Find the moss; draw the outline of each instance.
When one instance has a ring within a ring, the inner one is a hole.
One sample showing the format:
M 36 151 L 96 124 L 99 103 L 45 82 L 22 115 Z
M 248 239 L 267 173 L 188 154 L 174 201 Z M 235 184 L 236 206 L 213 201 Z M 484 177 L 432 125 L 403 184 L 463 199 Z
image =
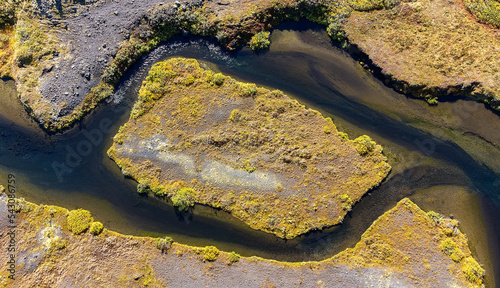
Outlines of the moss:
M 224 84 L 220 86 L 213 84 L 213 72 L 202 70 L 197 61 L 181 58 L 174 58 L 156 64 L 141 88 L 140 97 L 133 110 L 142 112 L 141 116 L 133 112 L 128 123 L 121 128 L 108 154 L 122 169 L 126 174 L 141 183 L 140 190 L 147 184 L 155 195 L 171 197 L 174 204 L 185 198 L 189 198 L 180 210 L 186 210 L 195 202 L 226 210 L 256 229 L 272 232 L 281 237 L 292 238 L 312 229 L 317 229 L 338 223 L 367 189 L 378 183 L 390 171 L 380 147 L 370 140 L 370 153 L 361 157 L 355 149 L 355 144 L 342 138 L 331 119 L 323 118 L 319 112 L 309 109 L 277 90 L 271 91 L 249 83 L 242 83 L 225 76 Z M 164 154 L 138 161 L 130 158 L 135 152 L 127 148 L 129 144 L 143 146 L 154 135 L 163 134 L 171 143 L 163 150 Z M 322 165 L 345 158 L 359 170 Z M 177 164 L 171 167 L 159 167 L 154 157 L 167 158 Z M 351 199 L 342 203 L 336 191 L 344 191 Z M 191 75 L 195 79 L 193 84 L 187 87 L 182 82 Z M 311 196 L 311 201 L 304 204 L 302 195 Z M 338 177 L 325 177 L 335 169 Z M 298 196 L 284 197 L 289 190 Z M 193 193 L 184 193 L 186 189 L 192 189 Z M 155 116 L 162 121 L 151 121 Z M 325 125 L 330 133 L 324 134 Z M 308 221 L 308 217 L 314 217 L 315 221 Z M 215 170 L 206 166 L 215 165 Z M 250 173 L 241 175 L 242 170 Z M 303 123 L 297 128 L 296 122 Z
M 234 251 L 230 253 L 229 254 L 228 258 L 231 264 L 232 263 L 238 262 L 241 256 L 235 252 Z
M 166 237 L 162 238 L 158 238 L 156 244 L 157 249 L 162 250 L 160 251 L 164 252 L 171 248 L 173 242 L 174 242 L 172 238 L 170 237 Z
M 223 84 L 226 77 L 221 73 L 217 73 L 215 74 L 214 74 L 212 79 L 212 83 L 218 86 L 221 86 Z
M 188 211 L 189 207 L 195 206 L 194 205 L 195 193 L 193 189 L 189 188 L 181 188 L 171 199 L 173 203 L 173 205 L 179 209 L 181 211 Z
M 263 31 L 254 35 L 251 39 L 249 43 L 250 48 L 253 50 L 259 50 L 267 48 L 270 46 L 269 35 L 270 37 L 270 32 L 264 31 Z
M 442 215 L 438 213 L 433 211 L 429 211 L 428 213 L 427 211 L 427 215 L 431 218 L 437 223 L 439 223 L 442 218 Z
M 462 271 L 469 282 L 474 283 L 472 284 L 480 285 L 483 283 L 484 275 L 484 270 L 475 259 L 471 257 L 467 257 L 462 265 Z
M 219 250 L 216 247 L 212 246 L 206 246 L 204 249 L 203 255 L 204 259 L 210 261 L 214 261 L 218 258 L 219 254 Z
M 491 1 L 483 0 L 463 0 L 464 4 L 479 21 L 486 24 L 492 25 L 493 27 L 500 28 L 500 2 L 497 0 L 489 0 Z
M 138 184 L 137 188 L 137 192 L 140 194 L 146 194 L 151 191 L 151 190 L 147 182 L 146 181 L 142 181 L 142 182 Z
M 90 212 L 86 210 L 80 209 L 76 210 L 69 211 L 67 218 L 67 224 L 70 231 L 77 235 L 82 233 L 86 231 L 90 226 L 93 221 L 93 218 Z
M 246 120 L 247 116 L 246 114 L 242 112 L 238 109 L 235 109 L 231 111 L 230 115 L 229 120 L 233 122 L 240 122 Z
M 372 141 L 370 137 L 366 135 L 363 135 L 352 141 L 355 145 L 356 149 L 360 155 L 366 155 L 370 152 L 374 150 L 376 143 Z
M 92 222 L 90 226 L 89 232 L 94 235 L 96 236 L 102 233 L 104 227 L 102 223 L 100 222 Z
M 324 127 L 323 130 L 326 134 L 329 134 L 336 130 L 336 128 L 331 118 L 329 117 L 325 118 L 325 119 L 327 123 Z

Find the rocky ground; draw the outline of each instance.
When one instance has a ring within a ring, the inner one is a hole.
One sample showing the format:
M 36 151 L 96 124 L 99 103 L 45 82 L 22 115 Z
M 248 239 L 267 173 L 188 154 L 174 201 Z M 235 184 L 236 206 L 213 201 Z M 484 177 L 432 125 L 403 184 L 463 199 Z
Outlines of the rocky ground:
M 7 226 L 10 213 L 4 193 L 0 207 L 0 218 L 2 222 L 0 233 L 0 245 L 5 252 L 11 243 L 17 249 L 12 254 L 16 260 L 15 271 L 15 280 L 9 279 L 9 265 L 10 254 L 6 252 L 0 254 L 0 286 L 5 287 L 211 287 L 481 287 L 483 270 L 470 255 L 466 238 L 456 227 L 457 221 L 443 218 L 437 214 L 425 213 L 409 200 L 405 198 L 395 207 L 380 217 L 365 233 L 355 247 L 323 261 L 294 263 L 280 262 L 254 257 L 234 257 L 234 253 L 220 252 L 214 254 L 216 259 L 208 257 L 205 248 L 192 247 L 174 243 L 165 247 L 163 252 L 156 247 L 156 239 L 121 235 L 105 229 L 97 236 L 87 231 L 77 235 L 69 231 L 68 210 L 53 206 L 37 205 L 21 201 L 15 203 L 15 241 L 11 242 Z

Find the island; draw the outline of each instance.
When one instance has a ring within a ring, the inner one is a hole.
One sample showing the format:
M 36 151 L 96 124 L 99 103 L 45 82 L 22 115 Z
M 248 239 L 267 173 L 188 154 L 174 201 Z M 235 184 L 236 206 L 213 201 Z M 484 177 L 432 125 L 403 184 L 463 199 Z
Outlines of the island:
M 139 183 L 138 192 L 152 194 L 170 199 L 180 210 L 186 210 L 197 202 L 227 211 L 253 228 L 273 233 L 282 238 L 293 238 L 306 232 L 341 223 L 351 206 L 372 188 L 378 186 L 390 171 L 381 147 L 365 135 L 352 140 L 344 133 L 338 131 L 331 118 L 323 118 L 319 112 L 305 107 L 277 90 L 272 91 L 252 84 L 239 82 L 225 75 L 202 69 L 195 59 L 172 58 L 155 64 L 151 69 L 139 92 L 138 102 L 133 107 L 129 121 L 121 127 L 108 154 L 120 167 L 125 175 L 134 179 Z

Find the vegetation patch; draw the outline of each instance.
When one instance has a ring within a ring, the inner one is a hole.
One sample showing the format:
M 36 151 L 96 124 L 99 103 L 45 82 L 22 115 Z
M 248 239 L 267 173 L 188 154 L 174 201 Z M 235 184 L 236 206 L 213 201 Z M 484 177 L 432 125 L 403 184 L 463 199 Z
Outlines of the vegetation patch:
M 500 28 L 500 2 L 497 0 L 463 0 L 465 5 L 480 22 L 491 25 L 496 28 Z
M 162 252 L 166 252 L 167 250 L 171 248 L 173 242 L 174 242 L 172 238 L 170 237 L 166 237 L 164 238 L 158 238 L 156 244 L 157 249 L 161 250 Z
M 90 226 L 89 232 L 94 235 L 96 236 L 102 233 L 104 227 L 102 223 L 100 222 L 92 222 Z
M 349 41 L 357 45 L 381 71 L 386 76 L 386 82 L 391 84 L 399 91 L 423 98 L 431 105 L 437 104 L 437 98 L 452 95 L 472 96 L 487 103 L 493 108 L 498 109 L 500 96 L 500 52 L 497 48 L 500 44 L 497 30 L 478 23 L 462 6 L 461 1 L 429 0 L 399 1 L 390 9 L 363 11 L 353 11 L 344 26 Z M 478 7 L 485 3 L 498 7 L 498 1 L 485 1 L 465 0 L 466 5 Z M 497 7 L 494 14 L 485 12 L 486 23 L 492 23 L 499 11 Z
M 30 264 L 33 269 L 25 272 L 26 276 L 23 284 L 30 286 L 52 286 L 55 272 L 63 279 L 79 279 L 78 283 L 86 287 L 108 286 L 112 287 L 137 286 L 163 287 L 167 284 L 182 283 L 193 284 L 186 274 L 170 265 L 180 268 L 188 267 L 199 274 L 194 281 L 203 281 L 210 284 L 217 280 L 216 285 L 229 286 L 234 285 L 234 279 L 241 276 L 242 271 L 254 271 L 263 267 L 270 273 L 281 275 L 286 273 L 286 277 L 278 278 L 288 282 L 290 275 L 304 281 L 322 279 L 323 283 L 358 283 L 363 280 L 378 286 L 383 278 L 391 277 L 418 287 L 483 287 L 484 270 L 471 255 L 465 235 L 459 232 L 449 236 L 445 228 L 455 225 L 453 219 L 441 217 L 438 222 L 407 199 L 403 199 L 393 208 L 382 215 L 372 224 L 353 248 L 349 248 L 330 258 L 320 261 L 290 263 L 264 259 L 259 257 L 242 257 L 234 252 L 229 253 L 220 251 L 215 246 L 193 247 L 176 243 L 169 237 L 156 239 L 123 235 L 109 231 L 103 232 L 103 237 L 79 237 L 64 229 L 58 229 L 67 222 L 66 210 L 58 207 L 25 203 L 31 206 L 31 210 L 23 210 L 16 215 L 17 223 L 16 234 L 21 240 L 16 247 L 21 251 L 28 251 L 27 257 L 38 255 L 39 260 Z M 465 256 L 460 262 L 454 262 L 439 246 L 460 248 Z M 256 277 L 247 282 L 238 282 L 248 286 L 263 283 L 267 280 Z M 95 267 L 96 277 L 88 277 L 89 262 Z M 211 262 L 223 258 L 227 264 L 239 262 L 235 267 Z M 221 270 L 231 277 L 214 278 L 214 273 Z M 9 287 L 15 284 L 5 276 L 1 282 Z M 172 249 L 175 253 L 160 254 L 156 248 L 164 251 Z M 0 269 L 9 269 L 6 261 Z M 7 227 L 3 227 L 1 233 L 7 233 Z M 9 242 L 5 242 L 3 248 L 7 248 Z M 377 276 L 373 283 L 373 275 Z M 20 262 L 26 258 L 20 257 Z
M 204 248 L 203 255 L 204 259 L 210 261 L 215 261 L 218 257 L 220 252 L 219 251 L 216 247 L 212 246 L 207 246 Z
M 76 235 L 81 234 L 87 230 L 91 225 L 92 221 L 93 223 L 93 218 L 90 212 L 86 210 L 80 209 L 76 210 L 73 210 L 69 211 L 67 217 L 67 221 L 68 229 Z
M 195 193 L 193 189 L 184 187 L 179 190 L 171 199 L 173 203 L 173 205 L 179 209 L 181 211 L 187 211 L 190 207 L 194 206 L 195 200 Z
M 346 141 L 347 135 L 340 135 L 331 118 L 323 118 L 319 112 L 309 109 L 276 90 L 272 91 L 249 83 L 242 83 L 221 74 L 201 69 L 197 61 L 189 59 L 175 58 L 154 65 L 139 92 L 139 100 L 134 106 L 129 122 L 120 129 L 108 154 L 126 174 L 139 182 L 138 192 L 152 191 L 155 195 L 168 197 L 179 210 L 185 211 L 195 203 L 205 204 L 228 211 L 254 228 L 274 233 L 280 237 L 291 238 L 311 230 L 337 224 L 366 191 L 379 184 L 389 172 L 390 168 L 382 154 L 382 148 L 367 136 L 363 136 L 353 141 Z M 186 87 L 185 80 L 190 79 L 191 84 Z
M 259 50 L 267 48 L 270 46 L 269 35 L 270 37 L 270 32 L 265 31 L 261 31 L 253 36 L 252 37 L 249 43 L 250 48 L 253 50 Z

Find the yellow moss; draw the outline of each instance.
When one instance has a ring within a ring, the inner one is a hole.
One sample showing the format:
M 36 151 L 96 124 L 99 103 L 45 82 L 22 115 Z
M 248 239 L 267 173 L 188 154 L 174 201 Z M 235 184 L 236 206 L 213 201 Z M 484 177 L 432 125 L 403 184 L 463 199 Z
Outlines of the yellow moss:
M 270 32 L 263 31 L 254 35 L 251 39 L 249 43 L 249 45 L 252 50 L 256 50 L 268 48 L 270 46 L 269 35 L 270 37 Z
M 219 255 L 219 251 L 216 247 L 212 246 L 206 246 L 204 249 L 204 253 L 203 255 L 205 260 L 211 261 L 215 261 L 218 257 Z
M 477 262 L 474 258 L 470 257 L 467 257 L 463 262 L 462 266 L 462 270 L 465 275 L 466 279 L 470 282 L 477 285 L 481 285 L 483 281 L 485 271 L 484 270 Z
M 100 222 L 92 222 L 90 226 L 89 232 L 94 235 L 98 235 L 102 232 L 104 227 L 102 223 Z
M 90 212 L 86 210 L 80 209 L 76 210 L 73 210 L 68 212 L 67 220 L 67 224 L 70 231 L 77 235 L 82 233 L 86 231 L 90 226 L 93 221 L 93 217 L 92 217 Z
M 367 189 L 378 184 L 388 172 L 390 168 L 382 156 L 380 146 L 374 144 L 370 153 L 364 157 L 359 156 L 351 142 L 341 140 L 331 119 L 324 119 L 319 112 L 306 108 L 295 100 L 290 99 L 280 91 L 270 91 L 250 83 L 242 83 L 225 76 L 223 84 L 219 86 L 214 82 L 214 72 L 202 70 L 197 62 L 180 58 L 173 58 L 157 66 L 170 72 L 159 76 L 149 75 L 140 90 L 154 91 L 152 83 L 162 83 L 161 90 L 141 98 L 136 104 L 134 110 L 143 112 L 140 117 L 133 113 L 128 123 L 121 128 L 108 155 L 130 176 L 159 196 L 168 196 L 175 200 L 179 197 L 179 188 L 194 189 L 193 201 L 226 210 L 247 223 L 253 228 L 271 232 L 285 238 L 292 238 L 312 229 L 317 229 L 338 223 Z M 169 168 L 159 168 L 155 161 L 131 161 L 127 154 L 136 152 L 124 151 L 120 144 L 144 140 L 156 134 L 161 134 L 177 142 L 164 152 L 175 158 L 188 174 L 183 185 L 171 189 L 171 180 L 182 180 Z M 337 171 L 344 180 L 324 176 L 335 167 L 324 167 L 318 163 L 329 163 L 339 157 L 348 157 L 360 167 L 360 172 L 344 169 Z M 215 161 L 222 167 L 202 175 L 203 166 L 198 165 L 199 158 Z M 283 199 L 282 194 L 290 190 L 309 195 L 312 199 L 304 206 L 300 196 Z M 224 173 L 224 169 L 250 171 L 249 181 Z M 228 197 L 229 190 L 219 186 L 221 182 L 229 181 L 241 197 Z M 351 200 L 341 204 L 337 191 L 345 191 Z M 194 75 L 195 83 L 187 87 L 182 83 L 190 75 Z M 201 113 L 194 118 L 192 112 L 197 107 L 201 107 Z M 151 123 L 156 116 L 162 119 L 158 125 Z M 302 127 L 297 127 L 292 120 L 301 120 Z M 330 132 L 327 136 L 322 130 L 326 124 Z M 278 181 L 278 174 L 291 181 Z M 163 176 L 172 172 L 174 176 L 168 179 Z M 254 193 L 263 189 L 272 193 Z M 162 97 L 154 94 L 168 91 Z M 278 205 L 273 204 L 279 199 L 283 201 Z M 190 166 L 194 158 L 196 168 Z M 307 217 L 314 217 L 314 221 L 308 221 Z M 286 218 L 282 215 L 284 210 L 287 214 Z M 159 80 L 153 77 L 166 77 Z M 333 200 L 335 204 L 327 203 Z

